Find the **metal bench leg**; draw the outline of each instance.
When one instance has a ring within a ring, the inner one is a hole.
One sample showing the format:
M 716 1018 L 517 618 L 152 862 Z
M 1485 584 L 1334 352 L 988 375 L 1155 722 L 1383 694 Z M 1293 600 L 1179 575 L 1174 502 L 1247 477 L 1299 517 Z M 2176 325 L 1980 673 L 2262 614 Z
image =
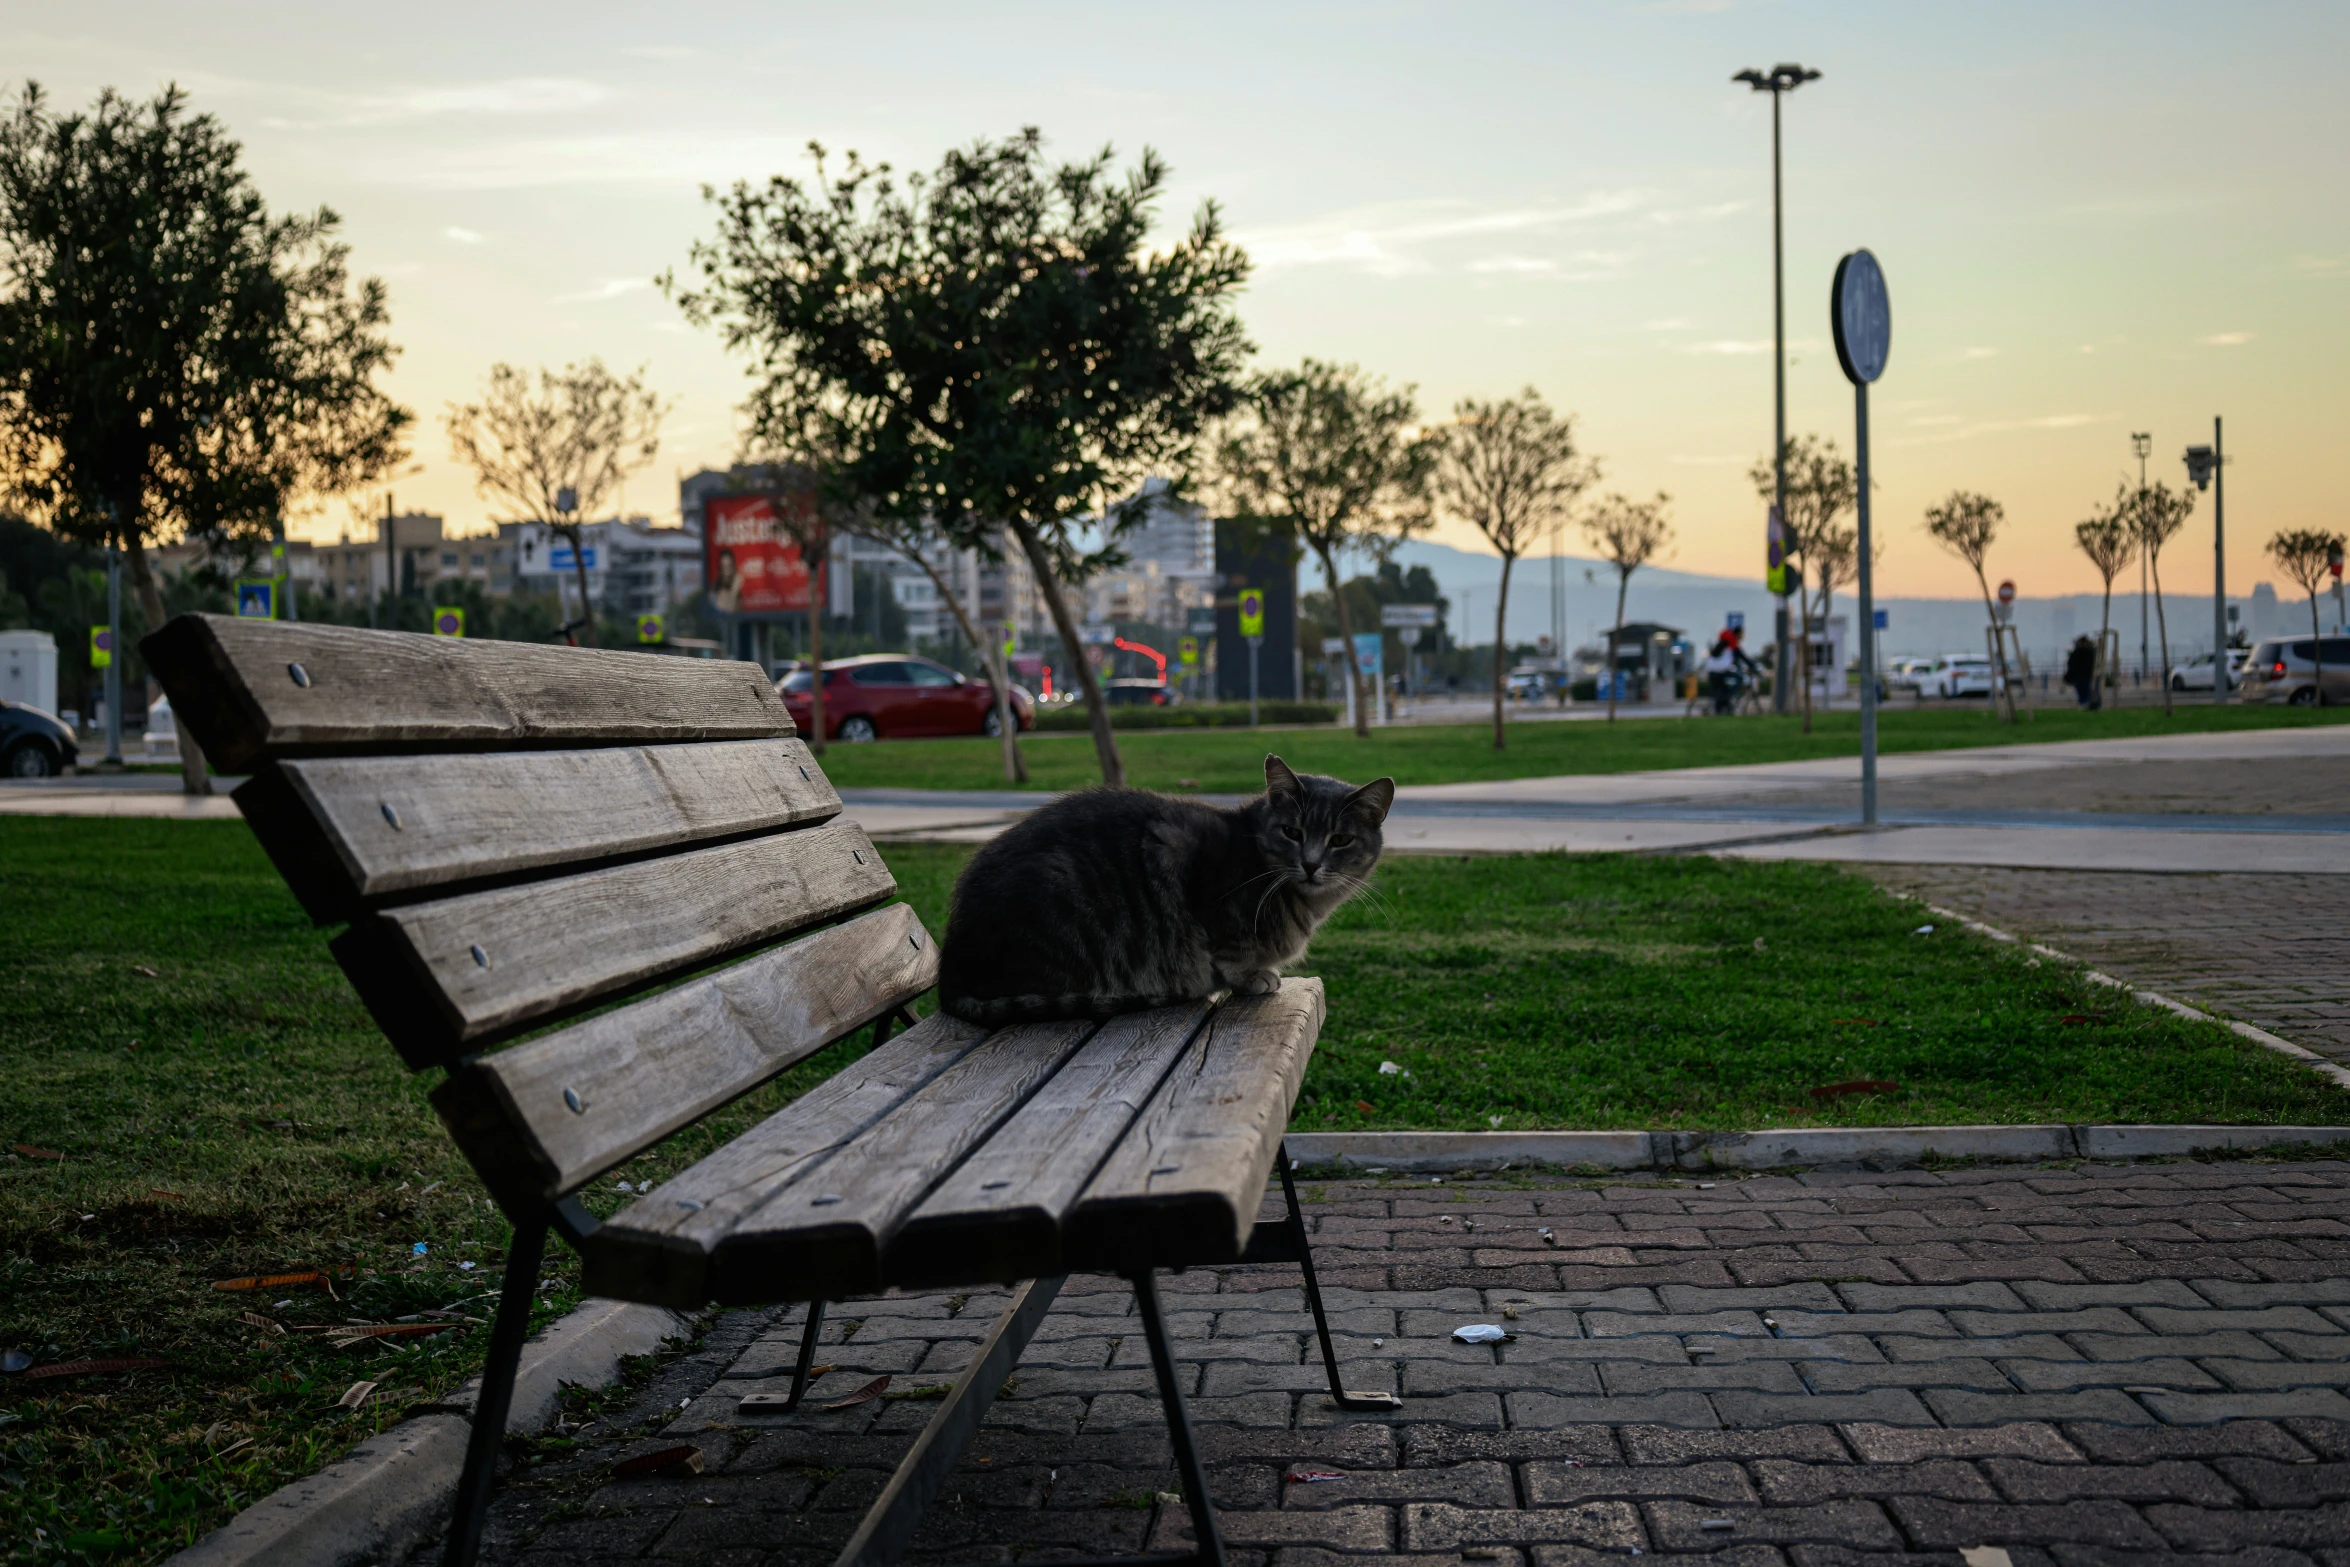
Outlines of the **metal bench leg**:
M 1226 1560 L 1204 1471 L 1194 1444 L 1185 1401 L 1177 1379 L 1153 1271 L 1146 1269 L 1131 1276 L 1168 1427 L 1169 1438 L 1193 1527 L 1194 1551 L 1191 1559 L 1205 1567 L 1225 1567 Z
M 1325 1366 L 1332 1400 L 1342 1409 L 1355 1412 L 1393 1411 L 1402 1409 L 1401 1399 L 1392 1393 L 1344 1390 L 1291 1171 L 1291 1162 L 1284 1143 L 1278 1155 L 1279 1173 L 1287 1210 L 1285 1228 L 1303 1276 L 1305 1294 L 1314 1322 Z
M 781 1408 L 781 1412 L 788 1413 L 797 1409 L 805 1396 L 811 1380 L 810 1373 L 824 1322 L 826 1303 L 820 1300 L 808 1302 L 808 1313 L 798 1354 L 791 1394 Z
M 443 1560 L 444 1567 L 473 1567 L 481 1542 L 507 1424 L 521 1349 L 527 1332 L 549 1225 L 544 1217 L 517 1224 L 506 1264 L 498 1312 L 492 1325 L 481 1390 L 475 1404 L 466 1456 Z

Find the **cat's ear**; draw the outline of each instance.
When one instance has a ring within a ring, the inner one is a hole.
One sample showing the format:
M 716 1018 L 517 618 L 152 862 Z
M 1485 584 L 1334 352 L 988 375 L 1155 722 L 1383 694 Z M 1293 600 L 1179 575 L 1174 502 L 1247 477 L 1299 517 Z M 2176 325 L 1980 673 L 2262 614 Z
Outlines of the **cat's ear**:
M 1293 802 L 1302 795 L 1302 787 L 1296 773 L 1277 755 L 1267 754 L 1265 761 L 1265 776 L 1268 795 L 1278 800 Z
M 1373 825 L 1383 823 L 1394 802 L 1396 785 L 1390 776 L 1376 780 L 1355 790 L 1346 803 L 1344 812 L 1369 816 Z

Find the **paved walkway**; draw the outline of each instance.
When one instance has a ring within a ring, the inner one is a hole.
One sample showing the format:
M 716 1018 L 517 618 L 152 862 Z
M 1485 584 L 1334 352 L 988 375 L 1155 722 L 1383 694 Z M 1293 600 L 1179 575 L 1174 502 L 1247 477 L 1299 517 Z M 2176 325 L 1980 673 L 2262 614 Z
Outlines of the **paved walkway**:
M 1738 1180 L 1342 1182 L 1309 1185 L 1307 1207 L 1349 1384 L 1399 1392 L 1406 1408 L 1389 1419 L 1342 1415 L 1327 1403 L 1294 1267 L 1206 1269 L 1168 1281 L 1176 1349 L 1236 1563 L 1305 1567 L 1364 1560 L 1581 1567 L 1630 1555 L 1699 1555 L 1721 1567 L 1958 1565 L 1962 1549 L 2001 1545 L 2018 1567 L 2350 1564 L 2350 1164 L 2179 1164 L 1811 1174 Z M 735 1312 L 616 1410 L 519 1472 L 497 1503 L 489 1561 L 551 1567 L 687 1558 L 714 1566 L 828 1562 L 985 1328 L 999 1295 L 893 1297 L 835 1308 L 815 1399 L 829 1402 L 886 1373 L 895 1397 L 798 1417 L 740 1416 L 737 1401 L 789 1374 L 796 1313 Z M 1181 1546 L 1186 1531 L 1128 1290 L 1115 1279 L 1072 1279 L 917 1542 L 915 1560 L 973 1560 Z M 615 1461 L 686 1441 L 702 1448 L 708 1472 L 686 1479 L 608 1477 Z M 1463 1323 L 1497 1323 L 1516 1339 L 1482 1348 L 1449 1337 Z
M 1956 866 L 1874 867 L 1865 872 L 1880 883 L 2056 947 L 2103 970 L 2222 1016 L 2252 1023 L 2350 1067 L 2350 990 L 2344 983 L 2342 959 L 2350 930 L 2342 883 L 2330 877 L 2238 874 L 2195 877 L 1990 869 Z

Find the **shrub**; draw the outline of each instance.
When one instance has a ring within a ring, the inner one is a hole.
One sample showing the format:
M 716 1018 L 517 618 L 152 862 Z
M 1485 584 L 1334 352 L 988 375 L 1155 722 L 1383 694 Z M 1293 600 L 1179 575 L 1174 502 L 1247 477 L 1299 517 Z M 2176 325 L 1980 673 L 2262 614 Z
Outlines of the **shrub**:
M 1249 705 L 1243 701 L 1152 706 L 1114 706 L 1109 710 L 1114 729 L 1210 728 L 1246 728 L 1249 723 Z M 1311 725 L 1335 723 L 1341 710 L 1335 703 L 1261 699 L 1258 705 L 1259 722 L 1264 724 Z M 1040 730 L 1080 731 L 1088 728 L 1087 712 L 1081 703 L 1054 704 L 1040 709 L 1035 726 Z

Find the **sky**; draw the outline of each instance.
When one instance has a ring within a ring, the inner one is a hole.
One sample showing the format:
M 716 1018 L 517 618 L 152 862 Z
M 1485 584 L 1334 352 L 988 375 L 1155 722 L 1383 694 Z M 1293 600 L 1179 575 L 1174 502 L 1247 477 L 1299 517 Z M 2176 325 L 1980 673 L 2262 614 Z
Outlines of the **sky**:
M 1827 337 L 1827 289 L 1838 256 L 1864 244 L 1880 258 L 1893 300 L 1892 358 L 1871 402 L 1883 592 L 1957 597 L 1973 583 L 1921 533 L 1923 508 L 1960 486 L 2006 506 L 1991 565 L 2030 596 L 2095 588 L 2070 529 L 2136 471 L 2129 434 L 2153 434 L 2152 476 L 2182 481 L 2181 450 L 2226 417 L 2229 587 L 2269 578 L 2259 548 L 2280 527 L 2343 527 L 2350 454 L 2341 426 L 2350 335 L 2350 102 L 2335 78 L 2350 49 L 2350 6 L 2276 3 L 1846 4 L 1727 0 L 1527 4 L 802 4 L 295 6 L 0 2 L 0 41 L 12 70 L 71 106 L 110 86 L 142 98 L 175 81 L 242 140 L 253 179 L 275 209 L 334 208 L 359 271 L 386 280 L 401 355 L 387 388 L 418 415 L 412 463 L 389 484 L 400 510 L 435 509 L 469 532 L 493 514 L 448 450 L 444 411 L 476 394 L 491 363 L 638 365 L 674 403 L 656 461 L 629 484 L 627 509 L 674 520 L 677 476 L 733 457 L 744 370 L 653 285 L 715 227 L 701 187 L 808 171 L 807 142 L 925 169 L 951 146 L 1037 124 L 1062 156 L 1155 148 L 1173 167 L 1166 233 L 1213 199 L 1256 266 L 1240 307 L 1262 366 L 1319 356 L 1413 385 L 1431 421 L 1461 398 L 1535 389 L 1576 421 L 1611 490 L 1671 494 L 1676 568 L 1759 575 L 1764 514 L 1745 472 L 1771 445 L 1770 101 L 1728 78 L 1790 60 L 1824 72 L 1784 102 L 1788 429 L 1852 444 L 1854 404 Z M 2208 497 L 2166 558 L 2165 583 L 2209 593 L 2213 550 Z M 296 521 L 303 535 L 329 539 L 383 505 L 383 488 Z M 1474 531 L 1448 523 L 1436 537 L 1475 549 Z

